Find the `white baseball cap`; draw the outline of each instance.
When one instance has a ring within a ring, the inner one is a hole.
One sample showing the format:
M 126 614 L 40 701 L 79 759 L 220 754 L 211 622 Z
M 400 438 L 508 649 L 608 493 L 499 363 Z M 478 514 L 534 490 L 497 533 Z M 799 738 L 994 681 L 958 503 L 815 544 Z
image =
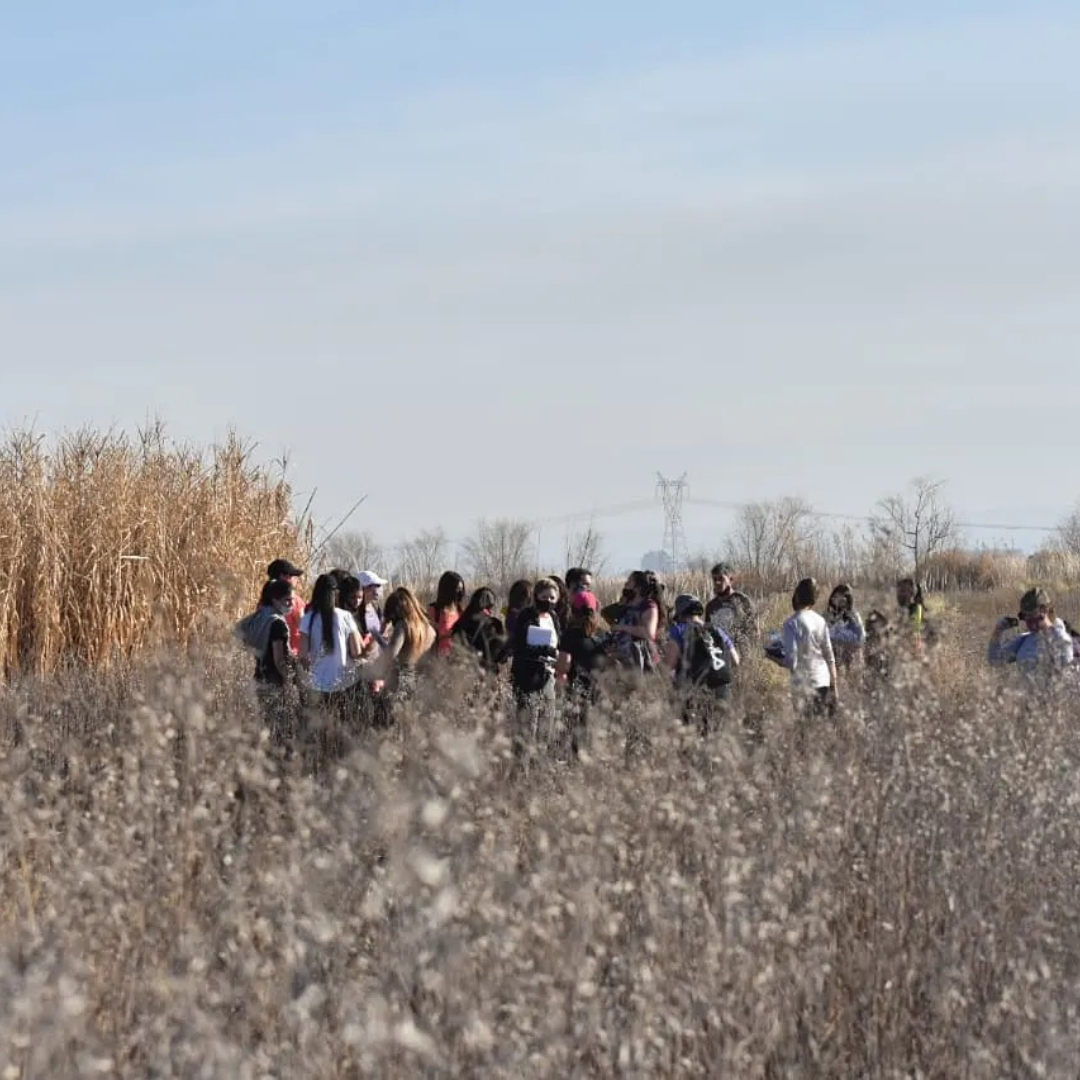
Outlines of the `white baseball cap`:
M 386 585 L 387 581 L 372 571 L 364 570 L 356 576 L 362 587 L 381 586 Z

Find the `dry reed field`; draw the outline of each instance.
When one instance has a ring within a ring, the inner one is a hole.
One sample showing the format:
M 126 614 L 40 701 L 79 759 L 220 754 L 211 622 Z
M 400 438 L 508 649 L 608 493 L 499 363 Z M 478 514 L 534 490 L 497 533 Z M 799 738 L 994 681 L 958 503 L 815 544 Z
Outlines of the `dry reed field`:
M 683 728 L 659 682 L 632 696 L 616 685 L 593 716 L 589 753 L 576 764 L 542 742 L 522 769 L 514 767 L 504 693 L 462 662 L 444 666 L 389 730 L 359 734 L 345 756 L 317 768 L 272 754 L 249 687 L 250 663 L 229 636 L 230 621 L 252 601 L 270 554 L 304 558 L 309 541 L 289 523 L 291 492 L 234 439 L 207 455 L 170 445 L 157 428 L 136 439 L 80 433 L 51 448 L 29 435 L 12 436 L 0 451 L 6 534 L 0 548 L 0 657 L 7 677 L 0 688 L 0 845 L 0 1077 L 96 1076 L 291 1077 L 492 1076 L 984 1077 L 1073 1075 L 1080 1056 L 1080 939 L 1074 912 L 1080 857 L 1076 690 L 1032 700 L 982 666 L 991 621 L 1016 605 L 1014 590 L 933 597 L 939 643 L 925 662 L 899 668 L 889 686 L 843 684 L 841 716 L 797 749 L 783 673 L 751 656 L 728 724 L 705 740 Z M 779 625 L 787 597 L 765 603 L 763 625 Z M 1073 615 L 1080 598 L 1058 591 L 1063 615 Z M 888 598 L 863 595 L 864 611 Z
M 927 665 L 905 669 L 888 689 L 845 687 L 842 717 L 796 753 L 782 680 L 752 664 L 745 701 L 765 703 L 763 740 L 747 742 L 738 719 L 705 741 L 681 728 L 659 689 L 600 708 L 588 758 L 572 766 L 540 747 L 524 772 L 513 771 L 502 700 L 461 666 L 449 667 L 390 731 L 362 736 L 349 755 L 315 775 L 271 757 L 249 695 L 247 664 L 219 631 L 180 655 L 154 652 L 126 670 L 18 681 L 5 689 L 0 708 L 4 869 L 0 884 L 0 1049 L 6 1077 L 131 1076 L 266 1077 L 890 1076 L 1073 1076 L 1080 1053 L 1080 939 L 1074 911 L 1080 859 L 1076 777 L 1080 749 L 1074 696 L 1031 702 L 984 672 L 962 606 L 939 607 L 944 643 Z
M 16 672 L 52 673 L 69 665 L 89 664 L 101 668 L 131 656 L 136 649 L 154 644 L 187 645 L 216 617 L 235 615 L 250 602 L 273 555 L 302 557 L 308 542 L 292 523 L 291 491 L 286 483 L 252 461 L 252 449 L 234 436 L 206 452 L 170 442 L 159 424 L 131 438 L 122 434 L 84 430 L 61 437 L 54 446 L 29 431 L 9 433 L 0 443 L 0 672 L 9 678 Z

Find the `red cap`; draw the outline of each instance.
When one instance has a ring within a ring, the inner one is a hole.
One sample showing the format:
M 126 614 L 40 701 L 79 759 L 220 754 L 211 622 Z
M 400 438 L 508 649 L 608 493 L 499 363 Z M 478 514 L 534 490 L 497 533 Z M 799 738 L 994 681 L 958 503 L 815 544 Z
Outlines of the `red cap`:
M 599 603 L 595 594 L 590 591 L 585 590 L 581 590 L 573 593 L 571 601 L 571 607 L 575 610 L 580 610 L 599 611 Z

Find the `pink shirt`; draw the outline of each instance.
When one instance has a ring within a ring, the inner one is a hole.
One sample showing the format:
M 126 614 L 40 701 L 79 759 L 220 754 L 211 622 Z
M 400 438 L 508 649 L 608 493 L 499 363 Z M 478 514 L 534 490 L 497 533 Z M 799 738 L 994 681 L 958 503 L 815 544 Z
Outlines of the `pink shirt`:
M 460 614 L 455 607 L 444 609 L 437 618 L 433 604 L 428 610 L 428 615 L 434 625 L 437 634 L 436 643 L 436 651 L 438 656 L 445 657 L 449 656 L 452 650 L 452 643 L 451 632 L 460 618 Z

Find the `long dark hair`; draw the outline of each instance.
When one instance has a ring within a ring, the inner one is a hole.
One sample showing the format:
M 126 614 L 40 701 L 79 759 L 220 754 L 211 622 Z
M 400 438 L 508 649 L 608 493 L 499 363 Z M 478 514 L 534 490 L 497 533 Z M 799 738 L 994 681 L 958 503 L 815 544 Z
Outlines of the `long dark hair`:
M 663 601 L 664 586 L 652 571 L 636 570 L 629 575 L 629 580 L 633 583 L 636 590 L 644 600 L 654 602 L 658 610 L 658 627 L 663 627 L 667 621 L 667 614 L 665 605 Z
M 838 615 L 845 612 L 854 613 L 854 595 L 852 587 L 846 583 L 842 583 L 835 586 L 828 599 L 828 609 L 831 614 Z
M 549 580 L 555 584 L 558 594 L 555 611 L 560 623 L 566 625 L 570 613 L 569 598 L 570 594 L 567 585 L 563 579 L 557 575 L 553 574 L 549 576 Z
M 353 611 L 359 608 L 359 598 L 362 592 L 362 587 L 358 579 L 353 575 L 347 574 L 339 579 L 338 598 L 338 603 L 341 608 L 347 611 Z
M 453 609 L 461 614 L 465 588 L 465 584 L 461 575 L 453 571 L 446 571 L 441 576 L 438 582 L 435 600 L 433 606 L 436 619 L 446 610 Z
M 322 574 L 317 578 L 312 591 L 311 608 L 312 616 L 310 625 L 313 629 L 315 614 L 319 616 L 321 624 L 321 635 L 323 647 L 328 654 L 334 651 L 334 635 L 336 623 L 335 611 L 338 595 L 337 581 L 332 574 Z
M 528 606 L 531 600 L 532 592 L 532 582 L 526 579 L 520 579 L 511 585 L 507 599 L 507 606 L 509 611 L 516 611 L 521 610 Z
M 486 610 L 494 609 L 496 602 L 495 592 L 488 587 L 481 587 L 474 591 L 463 613 L 463 620 L 473 617 L 478 616 Z
M 922 585 L 911 577 L 899 578 L 896 584 L 898 590 L 902 587 L 907 587 L 911 589 L 913 593 L 913 598 L 908 607 L 908 611 L 913 611 L 917 607 L 922 607 L 925 603 Z

